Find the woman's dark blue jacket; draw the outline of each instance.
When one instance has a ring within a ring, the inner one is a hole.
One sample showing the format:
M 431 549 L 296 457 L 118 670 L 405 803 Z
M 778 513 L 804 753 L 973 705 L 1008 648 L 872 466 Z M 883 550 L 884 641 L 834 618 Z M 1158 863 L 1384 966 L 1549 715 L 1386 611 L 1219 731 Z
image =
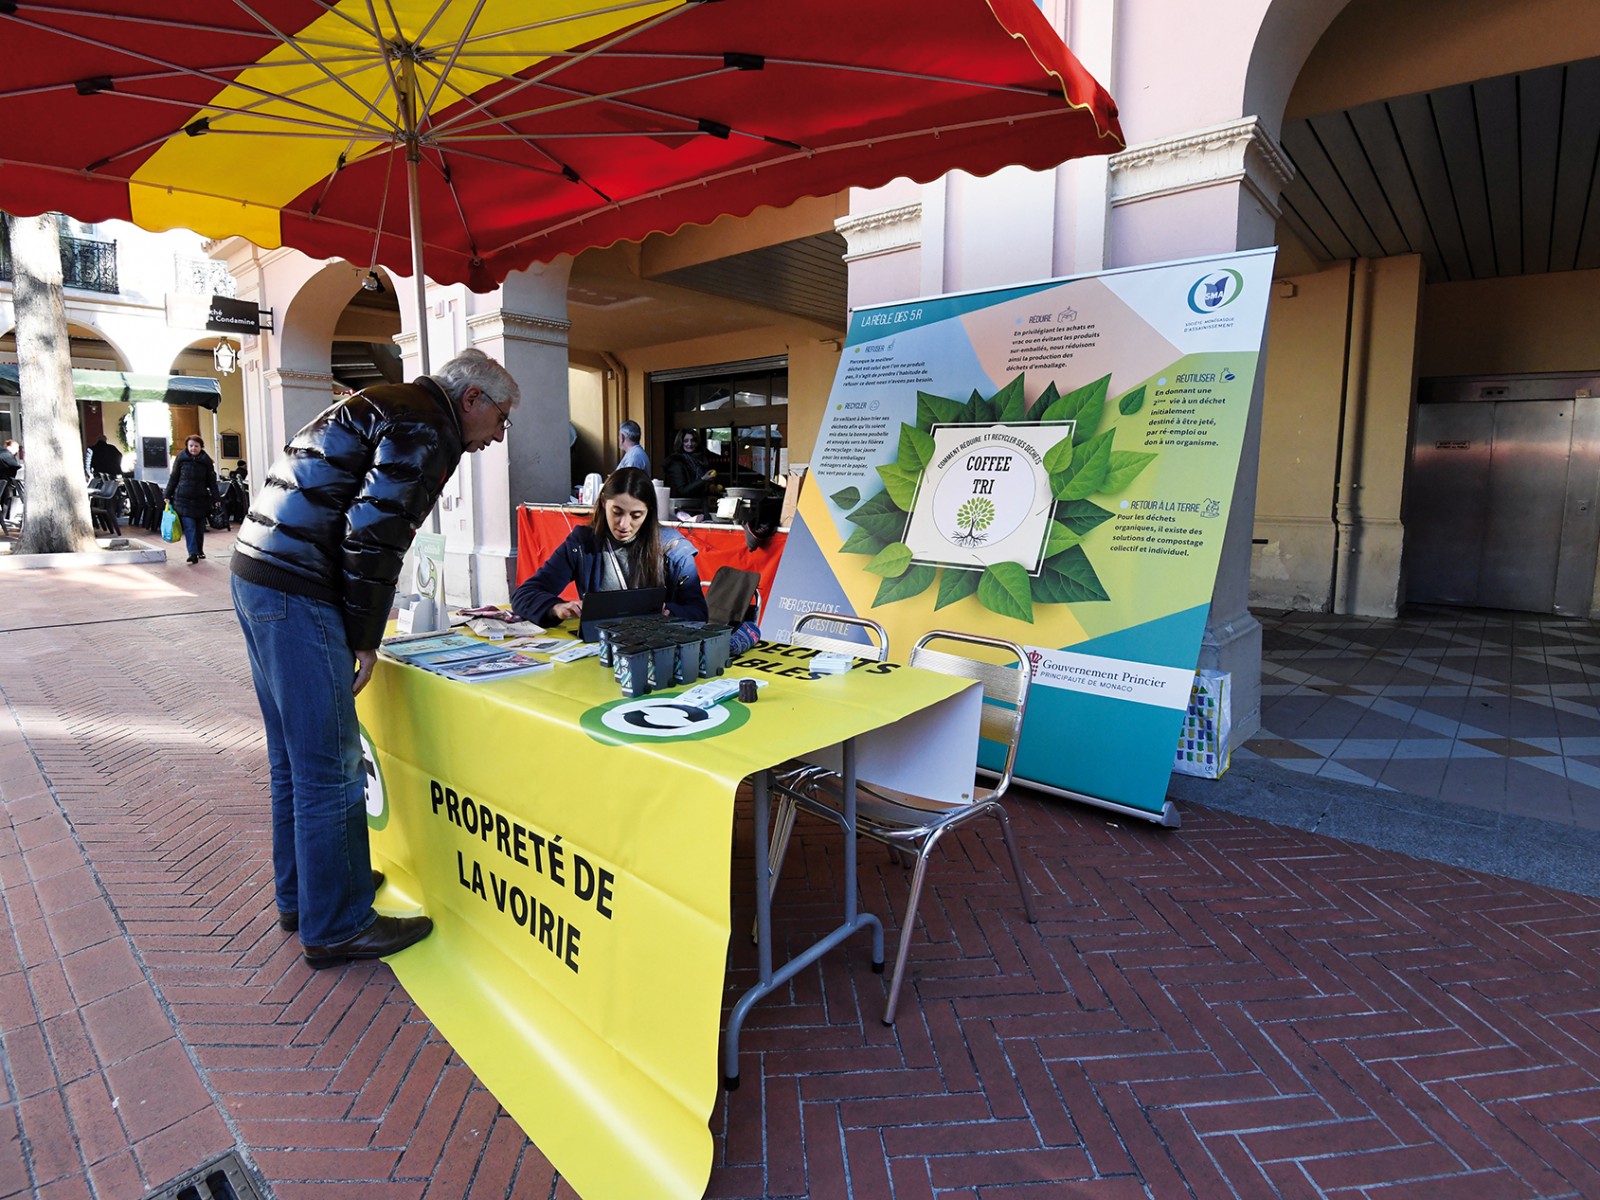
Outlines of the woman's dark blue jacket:
M 558 622 L 551 611 L 561 600 L 561 593 L 575 581 L 580 598 L 597 588 L 603 573 L 602 553 L 591 527 L 581 526 L 572 530 L 561 546 L 513 593 L 512 608 L 518 616 L 547 627 Z M 681 620 L 706 621 L 709 613 L 695 562 L 696 548 L 676 530 L 661 529 L 668 614 Z

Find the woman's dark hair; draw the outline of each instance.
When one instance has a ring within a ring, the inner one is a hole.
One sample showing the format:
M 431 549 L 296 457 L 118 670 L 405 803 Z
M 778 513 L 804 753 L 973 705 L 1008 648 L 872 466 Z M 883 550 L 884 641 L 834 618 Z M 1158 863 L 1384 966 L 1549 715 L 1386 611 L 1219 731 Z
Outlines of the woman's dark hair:
M 700 430 L 693 427 L 679 431 L 676 448 L 680 452 L 685 452 L 686 441 L 690 438 L 695 438 L 699 450 L 704 448 L 705 442 Z
M 656 507 L 656 496 L 653 484 L 646 471 L 636 468 L 620 468 L 607 479 L 596 500 L 590 528 L 602 550 L 620 545 L 612 536 L 604 508 L 607 500 L 624 494 L 645 504 L 646 514 L 637 534 L 627 546 L 634 567 L 630 585 L 637 588 L 664 586 L 665 580 L 663 565 L 664 553 Z

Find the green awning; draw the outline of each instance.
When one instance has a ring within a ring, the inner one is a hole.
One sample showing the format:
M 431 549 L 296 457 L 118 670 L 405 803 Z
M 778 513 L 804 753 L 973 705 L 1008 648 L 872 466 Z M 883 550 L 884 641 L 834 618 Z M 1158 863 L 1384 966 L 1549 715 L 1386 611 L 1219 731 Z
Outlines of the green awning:
M 72 372 L 75 397 L 81 401 L 134 403 L 145 401 L 164 402 L 168 404 L 203 407 L 215 412 L 220 406 L 220 384 L 216 379 L 204 376 L 170 376 L 99 370 L 77 369 Z M 0 364 L 0 395 L 20 395 L 17 363 Z

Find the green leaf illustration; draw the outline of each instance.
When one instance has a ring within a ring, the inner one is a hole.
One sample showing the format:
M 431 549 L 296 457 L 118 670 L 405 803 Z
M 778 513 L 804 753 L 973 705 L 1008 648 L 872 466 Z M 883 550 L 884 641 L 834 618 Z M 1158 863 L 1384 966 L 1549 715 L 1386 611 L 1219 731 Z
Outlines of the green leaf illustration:
M 1045 558 L 1051 558 L 1078 544 L 1082 537 L 1080 533 L 1058 521 L 1052 521 L 1044 553 Z
M 1137 413 L 1143 406 L 1145 399 L 1145 386 L 1141 386 L 1125 394 L 1118 402 L 1118 410 L 1123 415 L 1131 415 Z
M 877 471 L 884 483 L 887 492 L 898 507 L 908 512 L 912 507 L 922 472 L 920 467 L 909 468 L 899 463 L 890 463 L 878 467 Z
M 1054 382 L 1048 383 L 1044 391 L 1028 410 L 1025 419 L 1030 422 L 1036 422 L 1044 419 L 1044 415 L 1059 398 L 1059 393 Z
M 1031 580 L 1026 570 L 1019 564 L 1011 562 L 993 564 L 984 571 L 977 589 L 978 600 L 986 607 L 1002 616 L 1033 623 L 1032 607 Z
M 1075 448 L 1070 469 L 1064 473 L 1051 475 L 1052 487 L 1057 500 L 1084 499 L 1103 490 L 1110 463 L 1114 430 L 1108 431 Z
M 860 493 L 857 487 L 849 486 L 829 496 L 832 503 L 843 509 L 852 509 L 860 502 Z
M 1027 415 L 1028 407 L 1023 391 L 1024 375 L 1018 374 L 995 394 L 991 400 L 996 420 L 1007 423 L 1015 423 L 1023 421 Z
M 946 424 L 959 420 L 964 406 L 961 402 L 919 391 L 917 405 L 917 424 L 920 429 L 929 430 L 936 424 Z
M 873 608 L 921 594 L 932 583 L 937 572 L 937 568 L 924 564 L 917 564 L 912 566 L 902 575 L 897 578 L 884 580 L 873 602 Z
M 1114 451 L 1110 456 L 1107 474 L 1101 489 L 1104 494 L 1115 494 L 1126 488 L 1139 473 L 1158 456 L 1153 453 Z
M 907 513 L 895 504 L 894 500 L 888 492 L 880 492 L 868 499 L 862 506 L 846 516 L 846 520 L 869 532 L 886 543 L 901 540 L 904 536 L 907 520 Z
M 1113 517 L 1113 513 L 1087 500 L 1080 499 L 1063 502 L 1056 506 L 1055 520 L 1078 534 L 1081 538 L 1106 521 Z
M 841 553 L 876 555 L 888 544 L 886 540 L 876 536 L 863 528 L 857 528 L 839 549 Z
M 925 467 L 934 455 L 935 444 L 932 436 L 914 426 L 902 423 L 898 451 L 898 462 L 903 467 L 920 471 Z
M 912 552 L 904 542 L 894 542 L 881 551 L 864 567 L 868 572 L 888 578 L 897 578 L 905 573 L 911 564 Z
M 1101 419 L 1111 376 L 1106 376 L 1064 395 L 1045 412 L 1044 420 L 1060 420 L 1071 419 L 1077 422 L 1073 436 L 1074 443 L 1082 444 L 1096 433 Z
M 941 572 L 935 610 L 940 609 L 971 595 L 977 590 L 982 572 L 947 567 Z
M 1054 444 L 1045 454 L 1043 461 L 1046 470 L 1053 476 L 1070 472 L 1074 455 L 1074 446 L 1071 437 L 1063 437 L 1060 441 Z
M 968 401 L 963 407 L 962 414 L 958 419 L 964 423 L 988 423 L 996 420 L 996 407 L 983 397 L 978 391 L 974 390 Z
M 1040 574 L 1032 580 L 1032 595 L 1035 600 L 1044 603 L 1072 603 L 1108 600 L 1108 595 L 1081 546 L 1071 548 L 1059 556 L 1046 562 Z

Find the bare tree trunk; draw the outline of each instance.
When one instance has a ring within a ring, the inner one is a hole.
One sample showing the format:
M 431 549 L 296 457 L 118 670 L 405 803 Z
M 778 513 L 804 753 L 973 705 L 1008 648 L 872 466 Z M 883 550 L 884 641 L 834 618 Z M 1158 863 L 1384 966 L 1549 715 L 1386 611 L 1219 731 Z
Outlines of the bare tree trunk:
M 24 528 L 15 552 L 23 554 L 62 553 L 96 549 L 85 481 L 79 419 L 71 378 L 70 348 L 64 306 L 58 217 L 52 213 L 30 218 L 14 218 L 11 231 L 17 349 L 25 463 Z

